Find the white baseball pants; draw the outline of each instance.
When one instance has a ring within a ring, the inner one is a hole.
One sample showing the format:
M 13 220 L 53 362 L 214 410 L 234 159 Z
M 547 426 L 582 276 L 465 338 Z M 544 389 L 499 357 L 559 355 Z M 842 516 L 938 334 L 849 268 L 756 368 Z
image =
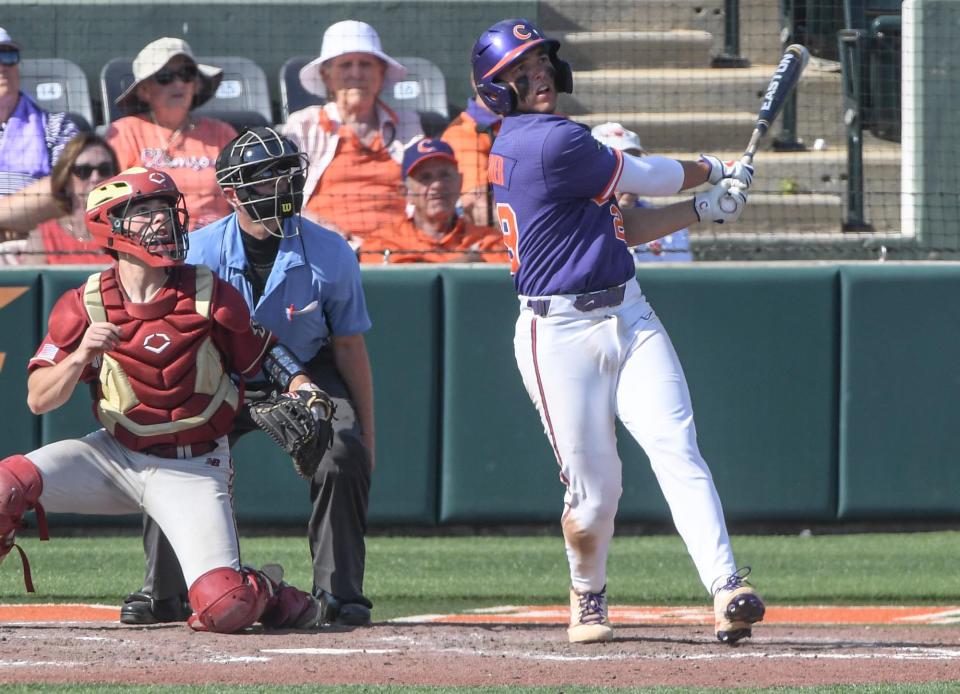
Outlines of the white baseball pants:
M 583 312 L 574 307 L 575 295 L 520 297 L 521 309 L 515 332 L 515 356 L 527 391 L 540 414 L 566 486 L 563 528 L 573 589 L 598 593 L 606 584 L 606 563 L 622 486 L 622 469 L 616 446 L 615 417 L 620 419 L 648 456 L 676 526 L 708 591 L 716 579 L 733 573 L 736 569 L 719 498 L 710 472 L 698 448 L 689 390 L 679 360 L 665 329 L 643 295 L 635 279 L 627 283 L 623 302 L 619 306 L 598 308 Z M 542 318 L 527 305 L 529 300 L 549 300 L 549 308 Z
M 240 568 L 238 536 L 234 519 L 231 490 L 233 468 L 225 436 L 216 450 L 193 458 L 169 459 L 138 453 L 126 448 L 104 430 L 100 429 L 79 439 L 64 440 L 43 447 L 26 455 L 40 471 L 44 486 L 39 501 L 47 512 L 76 513 L 96 515 L 149 514 L 163 530 L 180 562 L 187 587 L 207 571 L 220 567 Z

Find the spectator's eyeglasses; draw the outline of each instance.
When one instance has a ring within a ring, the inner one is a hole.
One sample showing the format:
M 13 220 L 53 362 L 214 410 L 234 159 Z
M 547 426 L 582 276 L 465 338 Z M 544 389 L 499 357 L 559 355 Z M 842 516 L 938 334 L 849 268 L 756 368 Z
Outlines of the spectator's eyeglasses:
M 198 77 L 198 68 L 194 65 L 187 64 L 176 70 L 171 70 L 166 68 L 162 69 L 153 75 L 153 79 L 160 85 L 165 86 L 173 82 L 174 78 L 178 78 L 185 83 L 191 83 Z
M 15 49 L 0 49 L 0 65 L 9 66 L 17 65 L 20 61 L 20 52 Z
M 73 174 L 82 180 L 89 180 L 95 170 L 101 178 L 108 178 L 116 173 L 112 163 L 108 162 L 104 162 L 96 165 L 82 164 L 73 166 L 71 170 Z

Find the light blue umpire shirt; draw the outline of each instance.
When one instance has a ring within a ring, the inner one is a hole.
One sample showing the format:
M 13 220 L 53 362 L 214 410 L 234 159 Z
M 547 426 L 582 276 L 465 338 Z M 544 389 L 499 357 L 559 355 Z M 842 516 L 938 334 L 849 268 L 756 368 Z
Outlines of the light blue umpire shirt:
M 295 235 L 297 218 L 284 220 L 285 237 L 281 240 L 277 256 L 259 302 L 254 307 L 252 286 L 244 276 L 246 259 L 237 217 L 235 213 L 191 233 L 186 263 L 206 265 L 243 294 L 254 319 L 269 330 L 305 364 L 334 336 L 347 336 L 366 332 L 371 326 L 365 303 L 358 261 L 354 252 L 341 236 L 304 218 L 299 219 L 300 233 Z M 254 380 L 264 380 L 261 373 Z

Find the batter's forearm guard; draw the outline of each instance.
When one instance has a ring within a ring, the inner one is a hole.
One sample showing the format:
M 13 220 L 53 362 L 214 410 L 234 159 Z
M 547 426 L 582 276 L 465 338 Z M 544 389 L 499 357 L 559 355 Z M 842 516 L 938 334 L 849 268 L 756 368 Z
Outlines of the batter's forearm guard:
M 262 365 L 263 372 L 271 383 L 281 392 L 286 392 L 289 388 L 291 382 L 296 376 L 308 374 L 305 367 L 293 353 L 282 344 L 277 344 L 268 351 L 264 358 Z

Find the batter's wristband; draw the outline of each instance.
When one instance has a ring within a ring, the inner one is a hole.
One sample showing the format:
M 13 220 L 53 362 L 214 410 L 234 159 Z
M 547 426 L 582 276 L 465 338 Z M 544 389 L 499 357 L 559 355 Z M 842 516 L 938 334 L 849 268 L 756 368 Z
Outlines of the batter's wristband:
M 263 372 L 271 383 L 281 392 L 288 392 L 290 384 L 295 377 L 308 374 L 305 367 L 290 350 L 281 344 L 277 344 L 265 355 L 262 365 Z

